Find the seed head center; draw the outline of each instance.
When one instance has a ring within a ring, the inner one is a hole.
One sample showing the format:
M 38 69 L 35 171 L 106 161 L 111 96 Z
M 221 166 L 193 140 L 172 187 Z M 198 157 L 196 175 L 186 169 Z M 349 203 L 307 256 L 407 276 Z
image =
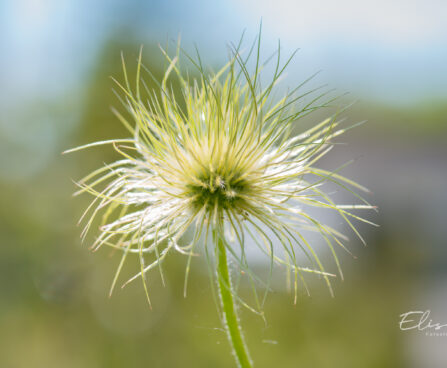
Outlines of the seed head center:
M 241 179 L 240 176 L 230 175 L 221 175 L 217 173 L 208 172 L 200 177 L 198 179 L 194 184 L 188 184 L 188 190 L 192 199 L 193 206 L 196 208 L 201 208 L 205 207 L 207 211 L 214 211 L 217 206 L 217 210 L 233 210 L 240 211 L 244 196 L 247 192 L 248 188 L 247 182 Z

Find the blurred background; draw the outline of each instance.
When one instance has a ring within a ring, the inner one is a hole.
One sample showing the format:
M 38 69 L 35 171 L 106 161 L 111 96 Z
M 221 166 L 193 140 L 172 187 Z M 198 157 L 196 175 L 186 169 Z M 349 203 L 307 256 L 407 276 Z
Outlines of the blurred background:
M 119 52 L 123 51 L 132 70 L 140 45 L 144 44 L 144 62 L 158 78 L 165 66 L 157 45 L 173 45 L 180 34 L 183 47 L 192 54 L 196 43 L 205 64 L 217 68 L 226 61 L 228 43 L 237 42 L 245 28 L 247 45 L 254 39 L 262 17 L 263 53 L 272 54 L 280 38 L 284 56 L 300 48 L 281 85 L 292 87 L 321 69 L 315 83 L 327 83 L 356 104 L 345 113 L 348 122 L 369 121 L 339 139 L 347 145 L 337 147 L 321 165 L 333 168 L 356 158 L 342 173 L 369 187 L 373 193 L 365 198 L 379 207 L 379 213 L 365 215 L 381 227 L 359 226 L 369 246 L 365 247 L 353 236 L 348 246 L 357 259 L 339 251 L 346 281 L 335 281 L 335 298 L 331 298 L 322 280 L 312 281 L 311 298 L 301 290 L 297 305 L 284 287 L 269 295 L 265 309 L 267 324 L 248 311 L 241 310 L 243 325 L 257 367 L 447 367 L 446 337 L 430 337 L 418 331 L 400 331 L 398 315 L 413 310 L 430 310 L 433 321 L 447 324 L 447 22 L 447 2 L 442 0 L 312 1 L 277 0 L 153 1 L 94 1 L 8 0 L 0 2 L 0 225 L 0 367 L 233 367 L 232 358 L 212 299 L 204 259 L 193 260 L 188 298 L 183 298 L 184 256 L 171 256 L 166 266 L 167 287 L 162 286 L 155 271 L 151 286 L 153 309 L 149 311 L 140 282 L 107 296 L 119 258 L 105 250 L 93 254 L 80 242 L 77 222 L 90 198 L 72 198 L 76 180 L 115 157 L 111 149 L 96 149 L 61 157 L 62 150 L 94 141 L 125 136 L 125 131 L 110 111 L 110 106 L 119 106 L 110 76 L 122 78 Z M 309 122 L 317 122 L 326 112 L 309 116 Z M 125 271 L 131 274 L 136 265 L 130 262 Z

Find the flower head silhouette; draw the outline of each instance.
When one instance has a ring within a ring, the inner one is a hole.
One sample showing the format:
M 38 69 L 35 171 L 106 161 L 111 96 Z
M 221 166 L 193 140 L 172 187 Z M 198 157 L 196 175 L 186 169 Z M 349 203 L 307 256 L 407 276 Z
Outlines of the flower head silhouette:
M 140 259 L 140 269 L 127 283 L 141 277 L 150 303 L 145 277 L 148 271 L 161 264 L 168 254 L 176 252 L 187 256 L 187 273 L 192 255 L 198 253 L 198 243 L 205 242 L 205 251 L 215 255 L 215 273 L 220 295 L 222 316 L 238 365 L 249 368 L 251 363 L 237 319 L 234 299 L 246 305 L 233 291 L 228 264 L 228 256 L 254 283 L 263 282 L 248 266 L 245 248 L 247 237 L 264 253 L 272 265 L 283 265 L 294 275 L 295 297 L 299 279 L 305 284 L 304 273 L 320 274 L 331 289 L 330 277 L 316 252 L 303 234 L 303 229 L 320 233 L 332 252 L 341 274 L 334 246 L 343 246 L 344 236 L 326 224 L 322 223 L 305 210 L 308 206 L 327 208 L 337 212 L 361 239 L 350 219 L 365 221 L 349 210 L 374 208 L 364 201 L 361 205 L 337 205 L 321 187 L 322 182 L 329 181 L 351 192 L 350 188 L 366 189 L 339 174 L 314 167 L 315 163 L 333 147 L 333 139 L 344 132 L 335 114 L 298 135 L 292 134 L 299 119 L 324 106 L 328 106 L 333 100 L 322 102 L 326 92 L 309 99 L 316 90 L 301 92 L 303 83 L 280 99 L 273 98 L 273 93 L 291 58 L 281 65 L 280 47 L 277 52 L 274 70 L 270 83 L 262 87 L 260 73 L 264 66 L 260 61 L 260 39 L 246 55 L 240 52 L 240 45 L 231 48 L 232 55 L 228 63 L 216 73 L 204 71 L 199 55 L 195 60 L 179 50 L 173 58 L 162 50 L 169 65 L 156 90 L 148 89 L 141 78 L 143 66 L 140 52 L 134 90 L 131 86 L 123 59 L 124 83 L 116 82 L 122 91 L 129 119 L 117 112 L 116 116 L 131 133 L 131 138 L 92 143 L 69 151 L 110 143 L 123 158 L 95 171 L 80 181 L 78 194 L 86 191 L 95 197 L 82 218 L 90 214 L 83 233 L 84 237 L 98 214 L 102 213 L 103 224 L 92 249 L 108 246 L 122 251 L 122 258 L 112 285 L 113 290 L 127 255 L 134 254 Z M 179 66 L 180 55 L 186 57 L 200 76 L 191 79 Z M 297 252 L 302 252 L 315 267 L 299 266 Z M 181 97 L 173 89 L 170 82 L 174 78 L 180 83 Z M 254 72 L 249 70 L 248 60 L 255 54 Z M 183 238 L 188 229 L 194 232 L 187 243 Z M 274 244 L 280 244 L 284 251 L 279 252 Z

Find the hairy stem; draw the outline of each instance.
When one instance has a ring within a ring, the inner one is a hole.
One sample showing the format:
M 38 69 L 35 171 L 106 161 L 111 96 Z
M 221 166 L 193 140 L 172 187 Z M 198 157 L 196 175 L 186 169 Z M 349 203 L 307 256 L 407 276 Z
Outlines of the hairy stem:
M 220 236 L 217 236 L 217 258 L 218 262 L 217 269 L 217 277 L 223 317 L 223 323 L 237 363 L 239 368 L 250 368 L 253 366 L 244 340 L 237 315 L 233 298 L 231 282 L 225 245 Z

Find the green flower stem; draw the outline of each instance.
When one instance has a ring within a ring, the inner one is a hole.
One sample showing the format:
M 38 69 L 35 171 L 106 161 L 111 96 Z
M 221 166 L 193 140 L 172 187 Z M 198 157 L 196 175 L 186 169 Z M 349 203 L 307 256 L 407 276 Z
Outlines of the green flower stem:
M 242 333 L 238 318 L 236 312 L 232 291 L 231 281 L 229 272 L 227 256 L 225 246 L 223 241 L 218 235 L 217 240 L 217 256 L 218 260 L 217 271 L 217 275 L 220 297 L 223 316 L 223 323 L 226 329 L 228 338 L 238 365 L 241 368 L 249 368 L 253 367 Z

